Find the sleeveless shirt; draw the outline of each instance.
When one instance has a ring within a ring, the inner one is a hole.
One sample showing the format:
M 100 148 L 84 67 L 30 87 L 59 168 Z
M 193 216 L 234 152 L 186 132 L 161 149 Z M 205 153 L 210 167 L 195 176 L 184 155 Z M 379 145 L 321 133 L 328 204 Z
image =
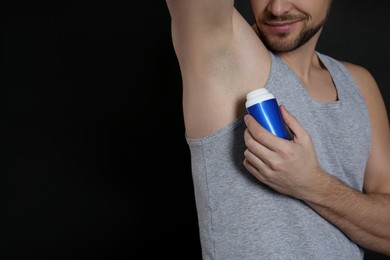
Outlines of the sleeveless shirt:
M 315 260 L 362 260 L 365 252 L 337 228 L 301 201 L 278 193 L 255 179 L 243 166 L 244 152 L 246 148 L 243 137 L 246 126 L 242 114 L 236 121 L 205 137 L 197 139 L 186 138 L 190 149 L 192 173 L 203 260 L 271 260 L 302 259 Z M 279 104 L 283 104 L 290 113 L 295 116 L 300 123 L 311 136 L 319 162 L 325 171 L 356 190 L 362 191 L 365 168 L 371 144 L 371 135 L 368 111 L 364 99 L 346 68 L 335 59 L 317 52 L 319 58 L 331 75 L 338 94 L 338 101 L 323 104 L 315 100 L 308 94 L 299 78 L 289 68 L 280 57 L 272 53 L 270 76 L 265 86 L 276 98 Z

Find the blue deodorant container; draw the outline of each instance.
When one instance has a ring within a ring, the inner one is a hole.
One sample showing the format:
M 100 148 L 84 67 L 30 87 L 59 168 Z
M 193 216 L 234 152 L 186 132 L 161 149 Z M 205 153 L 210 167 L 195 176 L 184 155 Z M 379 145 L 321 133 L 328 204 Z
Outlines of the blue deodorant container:
M 247 94 L 246 99 L 246 106 L 247 112 L 255 118 L 259 124 L 272 133 L 277 136 L 289 140 L 293 140 L 292 135 L 288 128 L 285 124 L 282 118 L 280 109 L 276 99 L 268 90 L 264 88 L 260 88 L 252 91 Z

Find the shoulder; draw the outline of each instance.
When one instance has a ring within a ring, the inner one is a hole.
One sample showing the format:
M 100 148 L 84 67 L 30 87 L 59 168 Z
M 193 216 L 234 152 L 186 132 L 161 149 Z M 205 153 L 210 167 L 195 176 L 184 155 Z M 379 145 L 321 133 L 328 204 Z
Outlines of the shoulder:
M 379 192 L 390 193 L 390 173 L 389 175 L 390 161 L 388 159 L 390 155 L 390 134 L 387 113 L 385 103 L 380 90 L 372 74 L 364 67 L 354 64 L 346 62 L 342 62 L 350 73 L 365 99 L 370 117 L 371 133 L 371 147 L 369 159 L 367 163 L 364 184 L 364 189 L 366 193 L 375 193 Z
M 346 68 L 349 72 L 351 75 L 353 79 L 364 96 L 369 95 L 369 94 L 373 89 L 377 89 L 378 87 L 376 82 L 373 76 L 370 71 L 366 68 L 360 65 L 345 61 L 340 61 Z
M 359 65 L 344 61 L 340 61 L 344 65 L 351 75 L 351 76 L 358 88 L 364 98 L 369 110 L 372 117 L 375 112 L 376 114 L 378 109 L 383 109 L 384 106 L 384 101 L 377 83 L 374 77 L 370 71 L 366 68 L 360 65 Z M 383 105 L 378 106 L 378 104 L 383 104 Z

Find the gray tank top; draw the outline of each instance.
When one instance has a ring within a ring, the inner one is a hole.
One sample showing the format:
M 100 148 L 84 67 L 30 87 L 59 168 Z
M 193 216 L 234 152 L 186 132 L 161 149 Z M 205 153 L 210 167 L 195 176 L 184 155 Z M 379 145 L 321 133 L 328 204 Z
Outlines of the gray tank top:
M 206 137 L 198 139 L 185 138 L 190 148 L 193 179 L 203 259 L 228 260 L 277 260 L 293 259 L 324 260 L 351 260 L 364 258 L 364 251 L 334 226 L 301 201 L 275 192 L 255 179 L 245 168 L 243 164 L 245 146 L 243 136 L 245 127 L 242 116 L 233 123 Z M 271 72 L 265 87 L 277 98 L 279 104 L 284 104 L 289 112 L 295 116 L 312 137 L 320 164 L 329 173 L 355 189 L 362 191 L 364 174 L 371 143 L 369 117 L 365 101 L 347 70 L 341 63 L 326 55 L 316 53 L 331 74 L 338 93 L 339 101 L 328 103 L 320 103 L 309 96 L 299 79 L 278 56 L 271 54 L 272 58 Z

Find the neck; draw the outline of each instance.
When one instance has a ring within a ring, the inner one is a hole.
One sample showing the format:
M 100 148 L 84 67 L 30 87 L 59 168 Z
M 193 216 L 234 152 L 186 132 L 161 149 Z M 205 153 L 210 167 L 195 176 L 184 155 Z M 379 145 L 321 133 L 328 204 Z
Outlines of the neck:
M 313 38 L 304 45 L 297 49 L 293 51 L 289 52 L 282 52 L 278 54 L 290 68 L 291 70 L 295 72 L 298 77 L 302 80 L 305 81 L 309 80 L 310 76 L 310 72 L 314 69 L 318 69 L 322 67 L 321 63 L 317 55 L 315 50 L 317 42 L 318 42 L 319 34 L 318 32 Z

